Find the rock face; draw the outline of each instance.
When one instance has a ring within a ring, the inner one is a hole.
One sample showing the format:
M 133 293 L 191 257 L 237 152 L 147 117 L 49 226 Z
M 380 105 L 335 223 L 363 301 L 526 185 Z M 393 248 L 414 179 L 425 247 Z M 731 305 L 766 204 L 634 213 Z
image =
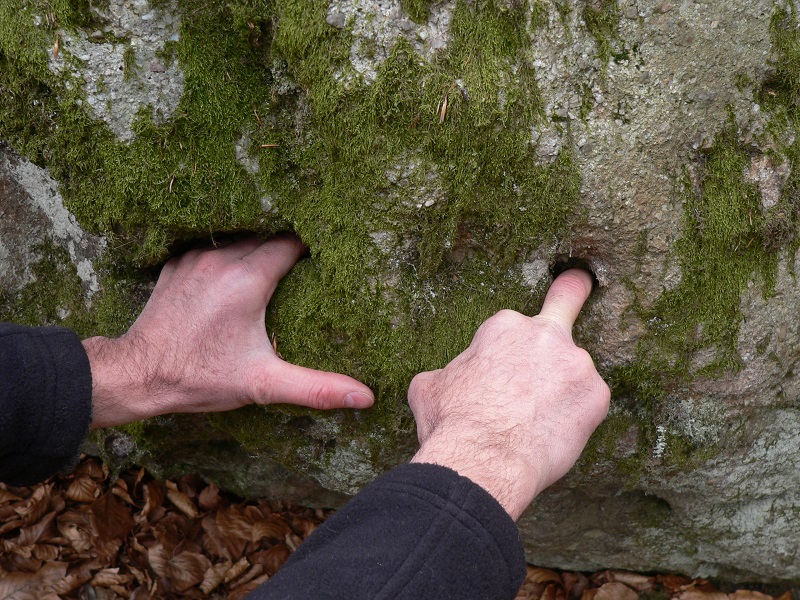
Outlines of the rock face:
M 588 570 L 604 567 L 674 571 L 733 580 L 798 581 L 800 384 L 796 373 L 800 350 L 798 265 L 800 194 L 800 37 L 795 4 L 775 1 L 526 0 L 278 1 L 263 9 L 242 1 L 108 2 L 106 7 L 37 12 L 31 2 L 12 0 L 0 7 L 0 152 L 0 317 L 36 324 L 65 322 L 85 335 L 123 332 L 148 294 L 158 264 L 184 246 L 242 232 L 297 231 L 313 254 L 295 268 L 276 294 L 267 322 L 287 360 L 358 376 L 379 393 L 376 408 L 363 413 L 317 414 L 288 408 L 250 409 L 223 415 L 162 418 L 99 435 L 94 442 L 113 462 L 141 461 L 160 471 L 198 470 L 240 493 L 297 497 L 308 503 L 335 504 L 414 451 L 413 423 L 403 397 L 413 373 L 442 366 L 465 347 L 479 323 L 501 307 L 535 313 L 554 265 L 576 257 L 592 266 L 601 285 L 577 325 L 576 339 L 589 350 L 614 391 L 611 413 L 570 475 L 539 498 L 520 524 L 532 562 Z

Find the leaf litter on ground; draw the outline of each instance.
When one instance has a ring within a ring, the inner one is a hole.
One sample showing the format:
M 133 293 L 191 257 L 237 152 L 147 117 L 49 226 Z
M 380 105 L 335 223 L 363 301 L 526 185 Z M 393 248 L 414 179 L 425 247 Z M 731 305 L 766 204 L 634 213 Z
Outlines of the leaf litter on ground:
M 32 487 L 14 487 L 0 484 L 0 600 L 163 600 L 181 599 L 240 600 L 274 575 L 291 554 L 332 512 L 262 499 L 243 500 L 194 475 L 163 481 L 156 480 L 142 468 L 129 469 L 115 479 L 99 459 L 85 455 L 72 475 L 55 477 Z M 529 566 L 516 600 L 768 600 L 792 600 L 792 590 L 776 597 L 753 589 L 725 593 L 706 580 L 673 575 L 649 575 L 613 570 L 588 574 Z

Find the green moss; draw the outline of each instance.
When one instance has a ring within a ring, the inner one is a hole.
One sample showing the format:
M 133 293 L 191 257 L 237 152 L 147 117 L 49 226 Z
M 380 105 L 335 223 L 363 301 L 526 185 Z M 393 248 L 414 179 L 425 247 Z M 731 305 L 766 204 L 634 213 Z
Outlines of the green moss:
M 411 19 L 418 23 L 423 23 L 427 22 L 432 2 L 432 0 L 401 0 L 400 4 Z
M 41 257 L 31 267 L 32 281 L 17 291 L 0 291 L 0 321 L 10 321 L 29 326 L 56 325 L 72 328 L 82 339 L 94 335 L 119 336 L 127 330 L 144 305 L 149 294 L 149 274 L 121 265 L 97 264 L 97 275 L 101 283 L 101 291 L 93 296 L 90 302 L 85 301 L 86 293 L 75 266 L 66 250 L 47 239 L 34 251 Z
M 170 240 L 201 231 L 222 231 L 244 228 L 274 230 L 263 223 L 261 208 L 252 179 L 235 159 L 234 142 L 245 132 L 256 138 L 262 131 L 254 115 L 254 103 L 270 83 L 262 65 L 263 51 L 243 33 L 247 25 L 234 19 L 227 9 L 188 0 L 183 7 L 194 15 L 184 23 L 181 40 L 174 45 L 185 74 L 185 93 L 172 121 L 157 127 L 146 109 L 135 124 L 136 139 L 128 144 L 118 142 L 105 126 L 88 117 L 77 81 L 67 90 L 60 77 L 47 71 L 41 49 L 45 32 L 35 26 L 29 10 L 30 24 L 22 37 L 34 40 L 35 47 L 19 47 L 6 39 L 22 32 L 0 35 L 2 111 L 0 118 L 0 136 L 39 162 L 47 162 L 62 187 L 66 203 L 86 228 L 113 236 L 121 253 L 150 264 L 164 257 Z M 21 72 L 19 63 L 31 65 Z M 128 52 L 126 64 L 132 63 Z
M 45 52 L 52 32 L 16 15 L 0 31 L 0 136 L 40 163 L 46 163 L 60 182 L 65 201 L 84 227 L 106 235 L 114 264 L 149 265 L 164 259 L 174 241 L 208 239 L 216 232 L 246 230 L 267 234 L 285 228 L 298 232 L 311 249 L 312 259 L 299 264 L 277 292 L 267 321 L 286 360 L 359 377 L 377 392 L 377 407 L 360 415 L 316 417 L 308 411 L 254 408 L 209 418 L 207 424 L 254 451 L 264 451 L 295 467 L 326 464 L 333 452 L 325 424 L 335 423 L 342 437 L 369 449 L 377 466 L 397 462 L 392 452 L 406 452 L 412 427 L 404 395 L 414 373 L 442 366 L 467 346 L 478 324 L 502 307 L 530 312 L 540 299 L 522 284 L 514 266 L 545 241 L 564 240 L 582 217 L 579 208 L 580 177 L 568 151 L 549 164 L 539 164 L 530 130 L 542 124 L 542 106 L 529 49 L 529 3 L 458 2 L 452 21 L 450 47 L 426 63 L 401 38 L 369 86 L 350 66 L 351 35 L 326 24 L 327 2 L 302 0 L 274 2 L 180 0 L 181 37 L 165 51 L 176 58 L 185 76 L 185 92 L 171 119 L 160 125 L 145 108 L 134 123 L 135 139 L 123 144 L 87 113 L 80 82 L 67 83 L 47 69 Z M 123 331 L 141 304 L 140 290 L 124 272 L 108 274 L 87 330 L 112 334 Z M 259 159 L 258 181 L 236 161 L 235 144 L 242 139 Z M 147 427 L 129 432 L 147 447 L 155 429 Z M 269 196 L 279 216 L 263 214 L 260 197 Z M 385 255 L 373 238 L 385 234 L 391 246 Z M 418 18 L 429 9 L 427 2 L 413 2 Z M 317 425 L 296 428 L 307 416 Z M 33 40 L 24 48 L 11 38 Z
M 773 293 L 777 270 L 778 253 L 764 229 L 768 219 L 760 212 L 758 188 L 743 178 L 750 161 L 747 151 L 739 141 L 736 130 L 732 126 L 720 134 L 705 159 L 695 187 L 686 186 L 687 198 L 684 211 L 685 229 L 683 237 L 676 245 L 682 272 L 680 285 L 664 293 L 653 309 L 646 314 L 650 334 L 643 349 L 645 354 L 659 348 L 674 371 L 689 374 L 691 357 L 701 348 L 715 349 L 715 359 L 702 367 L 698 374 L 710 374 L 738 369 L 740 365 L 737 344 L 739 326 L 743 317 L 740 306 L 741 295 L 754 278 L 760 281 L 765 298 Z
M 131 46 L 128 46 L 123 53 L 123 69 L 124 79 L 127 81 L 136 77 L 138 72 L 135 49 Z
M 683 276 L 678 287 L 665 293 L 653 309 L 642 315 L 650 323 L 649 334 L 641 349 L 641 356 L 661 356 L 663 369 L 672 377 L 688 380 L 694 375 L 711 375 L 738 369 L 741 363 L 736 346 L 741 319 L 740 298 L 750 282 L 758 281 L 765 297 L 773 295 L 779 254 L 787 249 L 792 253 L 798 248 L 797 232 L 800 220 L 800 143 L 786 133 L 790 129 L 796 131 L 800 121 L 797 99 L 800 89 L 800 42 L 795 11 L 777 8 L 771 22 L 775 72 L 755 93 L 770 116 L 773 134 L 782 146 L 771 156 L 775 162 L 788 161 L 791 173 L 778 204 L 766 210 L 761 210 L 759 190 L 745 179 L 745 172 L 750 166 L 752 150 L 744 145 L 733 121 L 720 133 L 711 149 L 702 158 L 695 181 L 686 183 L 685 232 L 676 248 Z M 698 350 L 714 349 L 714 358 L 709 364 L 692 367 L 691 360 Z
M 75 267 L 66 251 L 47 240 L 35 250 L 42 257 L 30 267 L 34 280 L 16 292 L 0 291 L 0 321 L 10 321 L 29 326 L 44 325 L 65 325 L 84 335 L 91 330 L 92 320 L 83 299 L 84 295 L 81 282 Z
M 598 48 L 598 55 L 603 63 L 607 64 L 616 52 L 615 47 L 619 39 L 618 29 L 621 16 L 617 0 L 584 0 L 584 7 L 582 13 L 582 17 L 588 31 L 596 41 Z

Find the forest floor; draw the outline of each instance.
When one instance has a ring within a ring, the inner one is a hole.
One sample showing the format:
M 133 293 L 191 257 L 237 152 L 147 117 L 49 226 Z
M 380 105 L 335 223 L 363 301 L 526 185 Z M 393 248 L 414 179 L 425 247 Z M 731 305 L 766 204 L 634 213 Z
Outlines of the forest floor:
M 144 600 L 197 598 L 239 600 L 270 578 L 305 538 L 332 512 L 289 504 L 237 498 L 196 476 L 185 476 L 175 480 L 158 481 L 141 468 L 125 471 L 117 478 L 111 477 L 107 468 L 96 458 L 84 456 L 74 473 L 30 487 L 0 486 L 0 600 Z M 727 589 L 705 580 L 673 575 L 650 575 L 610 570 L 589 574 L 530 567 L 516 600 L 776 600 L 800 600 L 796 590 L 751 586 L 747 589 Z

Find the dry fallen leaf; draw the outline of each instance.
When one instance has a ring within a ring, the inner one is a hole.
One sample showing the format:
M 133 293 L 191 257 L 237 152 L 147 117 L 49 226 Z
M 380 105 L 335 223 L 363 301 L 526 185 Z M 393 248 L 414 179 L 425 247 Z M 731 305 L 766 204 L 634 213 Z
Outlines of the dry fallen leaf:
M 208 568 L 204 575 L 203 581 L 200 585 L 200 589 L 204 594 L 208 594 L 222 583 L 223 583 L 226 574 L 232 565 L 230 561 L 224 561 Z
M 40 520 L 48 510 L 49 505 L 52 493 L 52 484 L 37 487 L 32 496 L 21 505 L 14 509 L 25 524 L 31 524 Z
M 657 576 L 657 582 L 664 586 L 665 590 L 671 595 L 677 594 L 678 592 L 683 591 L 689 585 L 693 583 L 692 579 L 684 576 L 668 574 L 668 575 Z
M 167 581 L 177 592 L 184 592 L 193 586 L 201 583 L 207 570 L 211 566 L 211 562 L 204 555 L 193 552 L 182 552 L 174 556 L 162 546 L 158 544 L 149 549 L 147 556 L 151 567 L 156 574 Z
M 229 583 L 238 577 L 243 573 L 250 567 L 250 563 L 246 557 L 244 557 L 238 561 L 230 567 L 230 569 L 226 572 L 224 580 L 225 583 Z
M 67 498 L 75 502 L 87 503 L 93 501 L 99 493 L 98 483 L 87 475 L 74 479 L 71 483 L 66 493 Z
M 563 584 L 561 577 L 557 572 L 549 569 L 539 568 L 528 566 L 527 571 L 526 579 L 535 583 L 556 583 L 563 586 Z
M 125 538 L 135 526 L 129 512 L 117 497 L 111 492 L 106 492 L 92 504 L 91 511 L 98 538 L 105 541 Z
M 562 574 L 562 580 L 566 595 L 572 600 L 578 600 L 589 585 L 589 581 L 587 577 L 580 573 L 566 572 Z
M 676 600 L 727 600 L 727 595 L 718 590 L 713 591 L 696 588 L 692 588 L 679 593 L 672 597 Z
M 203 490 L 199 495 L 198 502 L 201 509 L 208 512 L 215 510 L 219 507 L 222 499 L 219 493 L 219 488 L 211 482 Z
M 199 514 L 194 504 L 185 493 L 178 490 L 177 485 L 171 481 L 167 481 L 166 484 L 167 492 L 167 496 L 170 501 L 177 508 L 186 516 L 189 518 L 196 518 Z
M 609 581 L 614 581 L 622 583 L 632 588 L 637 591 L 649 591 L 653 589 L 655 581 L 655 577 L 624 571 L 617 571 L 609 570 L 608 575 Z
M 769 595 L 755 591 L 747 590 L 737 590 L 733 593 L 728 595 L 729 600 L 773 600 L 773 597 Z
M 632 589 L 623 583 L 617 582 L 610 582 L 601 586 L 594 597 L 594 600 L 639 600 L 638 594 Z

